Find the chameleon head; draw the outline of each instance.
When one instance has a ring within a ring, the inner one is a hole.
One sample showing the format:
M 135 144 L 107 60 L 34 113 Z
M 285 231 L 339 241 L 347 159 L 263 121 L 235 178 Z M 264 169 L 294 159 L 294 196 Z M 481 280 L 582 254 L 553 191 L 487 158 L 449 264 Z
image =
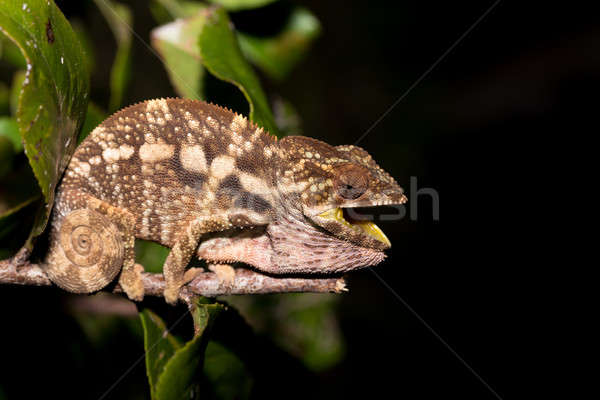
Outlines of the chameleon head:
M 356 207 L 365 207 L 403 204 L 407 200 L 402 189 L 389 174 L 379 167 L 368 153 L 361 148 L 352 145 L 332 146 L 312 138 L 297 136 L 291 136 L 280 140 L 280 147 L 287 161 L 285 170 L 280 171 L 280 180 L 299 196 L 302 212 L 310 221 L 337 238 L 364 248 L 383 250 L 388 248 L 392 245 L 378 226 L 369 221 L 355 220 L 348 217 L 348 209 Z

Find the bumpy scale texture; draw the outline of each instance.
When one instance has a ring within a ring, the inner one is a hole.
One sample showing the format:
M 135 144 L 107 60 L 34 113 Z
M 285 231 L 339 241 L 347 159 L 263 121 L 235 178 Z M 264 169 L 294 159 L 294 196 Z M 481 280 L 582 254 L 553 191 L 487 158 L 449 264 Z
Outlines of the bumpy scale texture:
M 130 299 L 141 300 L 143 296 L 141 278 L 142 266 L 135 264 L 134 238 L 155 241 L 171 249 L 163 268 L 166 283 L 165 298 L 170 304 L 177 301 L 180 288 L 194 277 L 195 271 L 184 271 L 192 255 L 204 259 L 218 272 L 230 277 L 233 270 L 223 266 L 235 262 L 242 262 L 269 274 L 342 272 L 381 262 L 389 242 L 368 226 L 343 219 L 340 208 L 400 204 L 406 200 L 400 187 L 364 150 L 354 146 L 334 146 L 306 137 L 287 137 L 279 141 L 243 117 L 223 108 L 203 102 L 183 99 L 159 99 L 142 102 L 117 112 L 102 123 L 83 141 L 74 154 L 58 191 L 52 220 L 51 243 L 45 266 L 49 278 L 63 289 L 79 293 L 89 293 L 105 287 L 120 273 L 119 281 Z

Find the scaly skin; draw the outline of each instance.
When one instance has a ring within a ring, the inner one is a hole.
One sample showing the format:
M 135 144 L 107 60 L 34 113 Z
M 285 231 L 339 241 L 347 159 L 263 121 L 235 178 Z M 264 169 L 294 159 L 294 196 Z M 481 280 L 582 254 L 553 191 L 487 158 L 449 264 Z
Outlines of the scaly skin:
M 202 102 L 182 99 L 159 99 L 142 102 L 115 113 L 95 129 L 76 149 L 59 189 L 53 214 L 50 250 L 45 263 L 48 275 L 57 285 L 74 292 L 87 293 L 102 289 L 122 270 L 119 280 L 130 299 L 141 300 L 144 294 L 140 279 L 141 266 L 135 264 L 133 248 L 135 238 L 154 241 L 172 249 L 163 267 L 166 283 L 165 298 L 170 304 L 177 301 L 180 288 L 194 276 L 184 270 L 193 254 L 214 264 L 242 262 L 268 273 L 330 273 L 350 270 L 380 263 L 390 243 L 377 234 L 371 236 L 353 224 L 322 214 L 337 208 L 403 203 L 406 199 L 401 188 L 364 150 L 354 146 L 334 146 L 306 137 L 287 137 L 279 141 L 243 117 L 223 108 Z

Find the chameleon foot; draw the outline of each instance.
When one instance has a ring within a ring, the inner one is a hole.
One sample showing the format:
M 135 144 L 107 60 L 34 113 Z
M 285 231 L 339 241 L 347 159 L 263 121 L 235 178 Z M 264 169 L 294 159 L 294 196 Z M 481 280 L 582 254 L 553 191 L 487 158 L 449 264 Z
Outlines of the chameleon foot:
M 144 297 L 144 288 L 142 274 L 145 270 L 143 266 L 136 263 L 131 270 L 123 269 L 119 282 L 130 300 L 137 301 L 142 301 Z
M 235 269 L 227 264 L 209 264 L 208 269 L 215 273 L 221 282 L 226 287 L 232 287 L 234 282 L 235 276 Z
M 184 285 L 190 282 L 196 278 L 197 276 L 203 272 L 203 268 L 196 268 L 194 267 L 187 270 L 184 275 Z

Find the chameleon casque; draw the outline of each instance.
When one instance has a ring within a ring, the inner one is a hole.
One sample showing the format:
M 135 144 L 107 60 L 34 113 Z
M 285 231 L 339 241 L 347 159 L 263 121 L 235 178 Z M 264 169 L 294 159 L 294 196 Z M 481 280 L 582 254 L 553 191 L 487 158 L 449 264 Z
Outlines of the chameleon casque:
M 171 249 L 163 267 L 166 286 L 164 297 L 169 304 L 177 302 L 180 288 L 195 276 L 195 269 L 185 270 L 193 254 L 205 261 L 224 277 L 236 272 L 227 264 L 242 262 L 268 274 L 338 273 L 380 263 L 391 243 L 374 223 L 345 218 L 343 208 L 401 204 L 406 201 L 402 188 L 361 148 L 349 145 L 333 146 L 309 137 L 291 136 L 278 140 L 242 116 L 221 107 L 199 101 L 183 99 L 157 99 L 139 103 L 118 111 L 98 126 L 76 149 L 58 190 L 52 220 L 49 252 L 44 263 L 45 271 L 54 283 L 70 292 L 89 293 L 105 288 L 121 271 L 119 282 L 130 299 L 141 300 L 144 292 L 141 277 L 143 267 L 135 263 L 134 242 L 136 238 L 155 241 Z

